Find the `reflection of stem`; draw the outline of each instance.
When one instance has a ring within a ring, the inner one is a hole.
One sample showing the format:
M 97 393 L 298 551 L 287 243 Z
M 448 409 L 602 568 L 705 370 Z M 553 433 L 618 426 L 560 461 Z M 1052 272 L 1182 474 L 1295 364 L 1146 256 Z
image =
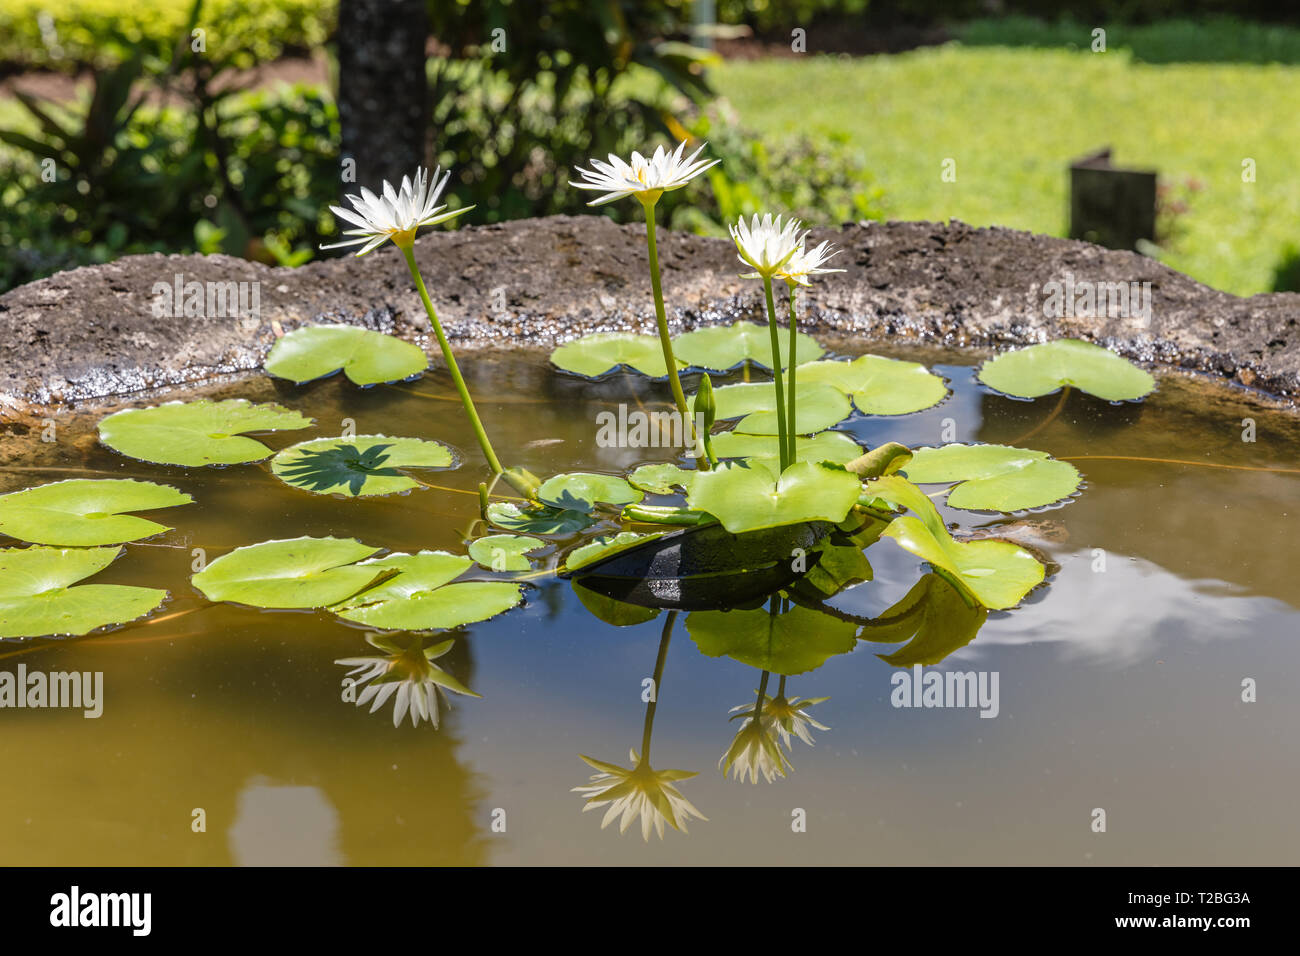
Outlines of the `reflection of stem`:
M 781 675 L 779 680 L 778 693 L 778 698 L 784 698 L 785 694 L 786 680 L 786 675 Z
M 657 196 L 652 200 L 642 200 L 646 215 L 649 266 L 656 313 L 657 327 L 674 402 L 684 423 L 691 422 L 677 369 L 677 365 L 671 343 L 662 291 L 657 249 L 655 211 Z M 691 434 L 693 447 L 693 423 Z
M 668 611 L 662 632 L 653 678 L 653 696 L 647 707 L 643 732 L 642 748 L 640 756 L 641 763 L 648 763 L 654 717 L 661 688 L 662 677 L 677 611 Z
M 759 687 L 757 691 L 757 697 L 753 719 L 756 725 L 760 721 L 762 707 L 766 694 L 766 690 L 770 676 L 770 672 L 765 669 L 762 673 Z
M 788 360 L 789 364 L 788 393 L 788 434 L 789 448 L 788 457 L 792 464 L 796 459 L 796 385 L 797 345 L 796 282 L 787 279 L 789 307 L 789 349 Z
M 1188 460 L 1133 456 L 1105 455 L 1081 455 L 1058 458 L 1063 461 L 1100 460 L 1107 460 L 1185 465 L 1232 470 L 1289 474 L 1300 474 L 1300 469 L 1281 468 L 1275 467 L 1237 465 Z
M 401 247 L 409 269 L 438 340 L 443 356 L 466 413 L 470 421 L 484 455 L 494 474 L 500 474 L 503 470 L 487 436 L 430 298 L 415 260 L 412 246 L 408 244 Z
M 780 467 L 783 472 L 790 465 L 785 413 L 783 378 L 779 347 L 779 334 L 776 322 L 771 277 L 765 275 L 763 279 L 770 335 L 776 404 L 776 411 L 778 430 L 778 443 Z
M 1064 385 L 1060 397 L 1056 405 L 1049 415 L 1041 422 L 1022 435 L 1006 443 L 1009 445 L 1016 445 L 1041 431 L 1054 421 L 1060 414 L 1071 392 L 1071 385 Z

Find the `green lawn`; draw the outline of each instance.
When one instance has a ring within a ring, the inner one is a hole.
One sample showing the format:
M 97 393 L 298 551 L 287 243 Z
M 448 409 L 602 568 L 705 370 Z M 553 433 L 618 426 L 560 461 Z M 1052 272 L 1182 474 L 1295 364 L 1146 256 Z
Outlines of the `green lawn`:
M 714 83 L 737 110 L 745 126 L 763 134 L 847 132 L 884 188 L 888 218 L 943 220 L 951 218 L 978 225 L 996 224 L 1064 236 L 1068 217 L 1068 161 L 1109 144 L 1119 165 L 1157 169 L 1166 183 L 1201 182 L 1177 233 L 1160 254 L 1163 261 L 1211 286 L 1244 295 L 1272 289 L 1275 269 L 1288 243 L 1300 242 L 1300 176 L 1296 176 L 1300 126 L 1300 66 L 1206 63 L 1150 64 L 1136 61 L 1125 49 L 1104 52 L 950 45 L 897 55 L 850 59 L 817 56 L 729 62 L 713 71 Z M 1256 183 L 1243 183 L 1241 171 L 1246 157 L 1256 162 Z M 941 179 L 942 163 L 955 159 L 956 182 Z

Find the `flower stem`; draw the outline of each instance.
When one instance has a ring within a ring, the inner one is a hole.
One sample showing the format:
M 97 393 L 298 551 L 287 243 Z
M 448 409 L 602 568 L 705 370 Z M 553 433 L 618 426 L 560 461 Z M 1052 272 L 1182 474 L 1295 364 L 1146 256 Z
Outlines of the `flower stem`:
M 783 472 L 790 464 L 784 394 L 783 375 L 779 347 L 779 333 L 776 321 L 771 276 L 764 276 L 763 280 L 769 326 L 772 355 L 772 365 L 775 379 L 776 413 L 778 429 L 778 442 L 780 466 Z
M 439 343 L 444 359 L 484 455 L 495 476 L 502 474 L 503 469 L 490 443 L 432 303 L 415 260 L 412 247 L 406 246 L 401 248 Z
M 796 386 L 797 342 L 796 283 L 787 279 L 789 304 L 789 337 L 788 422 L 789 458 L 791 463 L 796 462 L 796 443 L 797 439 L 796 420 Z
M 670 641 L 677 611 L 673 610 L 667 614 L 662 633 L 653 678 L 653 699 L 648 703 L 644 725 L 640 763 L 648 764 L 654 718 Z
M 657 251 L 655 207 L 656 200 L 642 200 L 646 215 L 649 267 L 656 312 L 657 327 L 674 402 L 683 421 L 691 430 L 692 447 L 694 444 L 694 423 L 689 413 L 678 373 L 676 360 L 673 351 L 666 316 Z

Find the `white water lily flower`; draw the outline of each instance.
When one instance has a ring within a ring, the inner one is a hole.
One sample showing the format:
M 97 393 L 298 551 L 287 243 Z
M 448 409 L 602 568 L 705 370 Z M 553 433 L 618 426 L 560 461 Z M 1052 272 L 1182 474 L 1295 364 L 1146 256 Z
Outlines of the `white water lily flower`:
M 773 718 L 784 745 L 789 749 L 792 734 L 811 746 L 814 742 L 808 728 L 812 727 L 827 732 L 830 728 L 820 723 L 808 714 L 807 709 L 830 698 L 801 699 L 797 696 L 788 699 L 782 695 L 775 698 L 767 697 L 762 710 Z
M 355 701 L 358 707 L 371 702 L 370 713 L 374 713 L 396 694 L 393 718 L 394 727 L 398 727 L 409 711 L 412 726 L 418 726 L 421 720 L 427 720 L 434 729 L 438 729 L 441 700 L 440 688 L 475 697 L 480 696 L 431 662 L 447 653 L 454 644 L 454 638 L 424 649 L 424 638 L 416 637 L 405 649 L 388 637 L 368 636 L 367 641 L 378 648 L 389 652 L 384 656 L 368 656 L 335 660 L 336 664 L 352 667 L 346 677 L 352 680 L 354 688 L 366 685 Z
M 621 815 L 619 833 L 625 833 L 634 819 L 640 818 L 643 839 L 647 842 L 652 828 L 662 840 L 665 823 L 682 832 L 687 832 L 686 822 L 693 817 L 702 820 L 708 819 L 682 795 L 672 782 L 697 775 L 693 772 L 678 770 L 655 770 L 639 758 L 635 750 L 629 750 L 629 758 L 633 766 L 629 769 L 581 755 L 581 759 L 599 772 L 591 776 L 589 785 L 572 788 L 572 792 L 587 795 L 583 812 L 609 805 L 601 825 L 602 830 Z
M 720 160 L 696 160 L 706 143 L 688 157 L 682 158 L 687 141 L 683 140 L 673 152 L 668 153 L 661 145 L 649 159 L 634 151 L 629 164 L 613 154 L 609 155 L 609 164 L 596 160 L 591 161 L 592 170 L 576 168 L 583 181 L 568 183 L 576 188 L 601 191 L 607 193 L 587 204 L 591 206 L 602 205 L 634 194 L 644 202 L 657 200 L 661 194 L 684 186 L 693 178 L 717 164 Z
M 743 782 L 748 775 L 751 783 L 758 784 L 760 773 L 769 784 L 778 776 L 785 777 L 787 768 L 794 769 L 776 742 L 777 723 L 774 717 L 764 711 L 756 722 L 753 715 L 754 705 L 739 705 L 732 709 L 733 719 L 745 718 L 730 747 L 718 763 L 724 774 L 730 773 L 736 780 Z
M 398 191 L 388 181 L 383 182 L 382 198 L 363 186 L 360 195 L 346 195 L 356 211 L 330 205 L 331 211 L 342 220 L 357 227 L 343 231 L 343 235 L 357 237 L 340 242 L 321 246 L 321 250 L 356 245 L 364 245 L 357 255 L 362 256 L 390 239 L 399 247 L 406 248 L 412 244 L 418 228 L 443 222 L 475 208 L 469 206 L 446 212 L 446 205 L 438 206 L 437 202 L 450 176 L 450 169 L 439 178 L 440 167 L 435 170 L 431 182 L 426 169 L 417 168 L 414 183 L 405 175 Z
M 840 252 L 832 247 L 829 242 L 824 241 L 815 247 L 808 250 L 802 243 L 796 250 L 794 254 L 775 274 L 779 277 L 803 285 L 809 285 L 808 276 L 847 271 L 843 269 L 823 268 L 824 264 Z
M 735 226 L 729 226 L 730 233 L 738 249 L 740 260 L 755 269 L 755 273 L 743 275 L 742 278 L 770 278 L 779 274 L 781 269 L 792 259 L 801 247 L 806 232 L 800 232 L 801 222 L 793 218 L 784 223 L 779 215 L 774 219 L 769 213 L 760 219 L 756 214 L 748 224 L 742 216 Z

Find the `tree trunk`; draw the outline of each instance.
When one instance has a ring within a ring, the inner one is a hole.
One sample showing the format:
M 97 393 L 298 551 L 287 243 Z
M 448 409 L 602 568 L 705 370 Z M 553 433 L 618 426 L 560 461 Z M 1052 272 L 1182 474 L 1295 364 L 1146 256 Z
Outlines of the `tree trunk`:
M 428 24 L 425 0 L 340 0 L 337 36 L 339 67 L 338 109 L 340 121 L 344 192 L 357 192 L 360 185 L 378 192 L 384 180 L 397 184 L 426 161 L 426 138 L 429 116 L 425 58 Z

